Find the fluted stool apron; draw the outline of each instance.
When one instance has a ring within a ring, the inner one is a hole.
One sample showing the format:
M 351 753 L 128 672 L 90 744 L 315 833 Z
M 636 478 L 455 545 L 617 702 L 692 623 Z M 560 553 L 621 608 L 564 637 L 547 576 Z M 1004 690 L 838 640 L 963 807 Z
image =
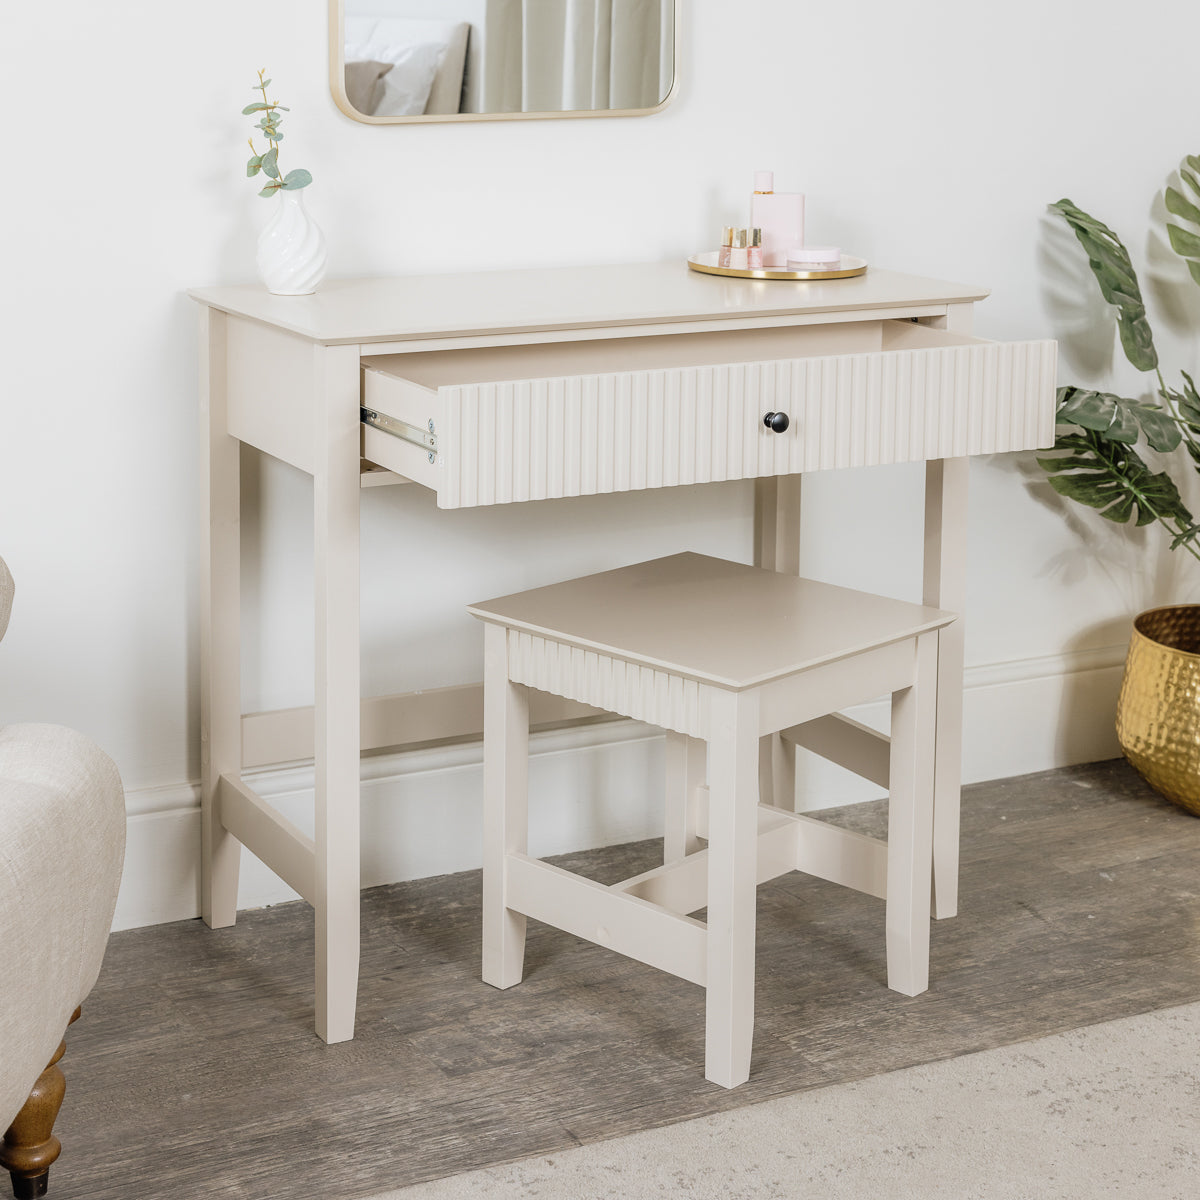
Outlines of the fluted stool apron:
M 526 917 L 534 918 L 701 985 L 706 989 L 706 1078 L 725 1087 L 737 1086 L 749 1076 L 753 1020 L 756 885 L 797 869 L 885 899 L 888 985 L 912 996 L 928 987 L 937 632 L 954 619 L 942 611 L 687 552 L 470 606 L 469 612 L 485 622 L 485 787 L 483 980 L 501 989 L 516 985 L 522 977 Z M 666 863 L 636 878 L 605 887 L 527 855 L 528 688 L 538 689 L 662 727 L 669 732 Z M 758 801 L 759 738 L 792 731 L 851 705 L 891 695 L 888 838 L 886 844 Z M 707 744 L 707 788 L 699 786 L 703 744 Z M 706 923 L 687 915 L 707 907 Z M 708 848 L 685 854 L 704 837 Z M 691 800 L 706 789 L 707 805 Z

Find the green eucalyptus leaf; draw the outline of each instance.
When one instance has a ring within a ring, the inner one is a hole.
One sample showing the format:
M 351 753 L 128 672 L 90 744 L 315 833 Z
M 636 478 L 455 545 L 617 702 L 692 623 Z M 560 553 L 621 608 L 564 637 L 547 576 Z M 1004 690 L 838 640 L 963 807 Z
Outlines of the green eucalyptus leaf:
M 272 148 L 263 155 L 261 165 L 263 172 L 272 178 L 278 180 L 280 175 L 277 165 L 278 149 Z
M 245 107 L 242 111 L 242 115 L 250 115 L 256 112 L 264 111 L 268 109 L 268 104 L 261 102 L 256 102 Z
M 248 177 L 252 177 L 258 174 L 261 168 L 262 156 L 255 156 L 248 161 L 246 171 Z
M 1123 349 L 1130 362 L 1139 370 L 1150 371 L 1158 366 L 1158 358 L 1136 275 L 1127 250 L 1114 232 L 1074 204 L 1071 200 L 1065 198 L 1049 207 L 1064 217 L 1088 255 L 1089 264 L 1105 299 L 1118 310 L 1118 326 Z
M 254 90 L 258 90 L 270 86 L 273 80 L 267 79 L 263 79 L 260 84 L 255 85 Z
M 261 197 L 268 197 L 274 195 L 282 185 L 278 182 L 272 182 L 262 189 L 258 194 Z
M 311 173 L 304 169 L 296 169 L 289 172 L 285 178 L 282 185 L 286 190 L 299 190 L 311 184 L 312 178 Z
M 1167 187 L 1165 195 L 1165 202 L 1167 210 L 1174 215 L 1182 217 L 1192 222 L 1200 224 L 1200 208 L 1190 202 L 1178 191 L 1172 187 Z

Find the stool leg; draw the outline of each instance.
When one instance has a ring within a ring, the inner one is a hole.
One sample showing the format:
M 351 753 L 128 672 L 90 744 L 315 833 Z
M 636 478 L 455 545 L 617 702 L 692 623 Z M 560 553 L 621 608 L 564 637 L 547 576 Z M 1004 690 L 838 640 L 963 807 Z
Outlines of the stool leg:
M 893 693 L 887 859 L 886 928 L 888 987 L 907 995 L 917 995 L 928 988 L 933 820 L 934 745 L 936 723 L 937 631 L 920 635 L 916 641 L 916 671 L 913 686 Z
M 708 903 L 707 912 L 706 1079 L 728 1088 L 744 1082 L 749 1074 L 753 1030 L 757 872 L 758 772 L 759 753 L 757 692 L 720 694 L 713 698 L 713 735 L 708 747 L 709 789 Z
M 503 626 L 487 624 L 485 634 L 483 952 L 482 979 L 497 988 L 507 988 L 521 982 L 527 918 L 507 908 L 507 855 L 527 851 L 528 733 L 528 700 L 526 688 L 509 680 L 507 666 L 507 631 Z
M 700 840 L 697 835 L 697 791 L 705 782 L 705 742 L 671 731 L 666 732 L 666 795 L 664 841 L 664 864 L 677 861 L 700 849 Z

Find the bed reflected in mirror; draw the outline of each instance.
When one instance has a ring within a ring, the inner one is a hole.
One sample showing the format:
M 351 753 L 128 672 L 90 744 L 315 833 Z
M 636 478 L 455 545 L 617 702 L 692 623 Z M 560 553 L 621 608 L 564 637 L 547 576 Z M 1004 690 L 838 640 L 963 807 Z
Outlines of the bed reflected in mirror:
M 676 79 L 676 0 L 330 0 L 332 90 L 336 101 L 346 114 L 366 123 L 504 119 L 543 116 L 632 115 L 654 112 L 667 102 Z

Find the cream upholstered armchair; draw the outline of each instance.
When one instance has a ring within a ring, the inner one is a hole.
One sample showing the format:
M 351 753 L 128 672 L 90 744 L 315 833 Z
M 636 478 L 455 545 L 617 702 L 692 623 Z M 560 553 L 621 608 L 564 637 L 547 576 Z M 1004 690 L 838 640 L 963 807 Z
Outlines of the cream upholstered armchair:
M 110 930 L 124 857 L 125 821 L 123 789 L 114 763 L 80 733 L 51 724 L 0 725 L 0 943 L 3 947 L 3 966 L 0 970 L 0 1130 L 8 1129 L 0 1143 L 0 1166 L 10 1171 L 15 1195 L 21 1200 L 46 1193 L 49 1168 L 62 1147 L 52 1133 L 65 1088 L 64 1076 L 56 1064 L 63 1054 L 65 1032 L 97 978 Z M 0 558 L 0 640 L 8 626 L 14 591 L 12 576 Z M 5 676 L 0 655 L 0 680 Z

